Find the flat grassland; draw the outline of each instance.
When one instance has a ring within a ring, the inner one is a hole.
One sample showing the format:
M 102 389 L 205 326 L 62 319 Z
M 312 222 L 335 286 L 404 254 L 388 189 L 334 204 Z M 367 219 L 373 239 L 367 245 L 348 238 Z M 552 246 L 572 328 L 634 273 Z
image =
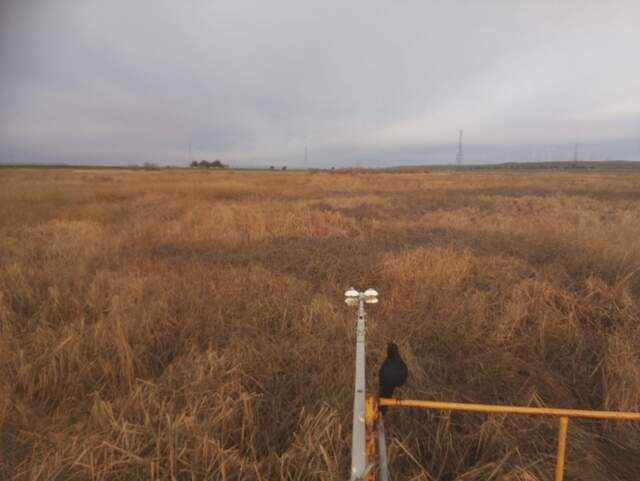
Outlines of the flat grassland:
M 376 373 L 388 340 L 396 340 L 410 369 L 409 382 L 398 394 L 405 398 L 632 411 L 640 411 L 640 173 L 523 171 L 387 173 L 32 170 L 0 170 L 0 478 L 20 480 L 335 480 L 348 478 L 354 354 L 354 312 L 343 303 L 344 289 L 376 287 L 382 302 L 369 308 L 368 343 L 369 386 L 376 390 Z M 434 481 L 553 480 L 558 419 L 390 409 L 386 417 L 391 473 L 395 479 Z M 638 480 L 640 471 L 640 426 L 634 422 L 570 421 L 566 480 Z

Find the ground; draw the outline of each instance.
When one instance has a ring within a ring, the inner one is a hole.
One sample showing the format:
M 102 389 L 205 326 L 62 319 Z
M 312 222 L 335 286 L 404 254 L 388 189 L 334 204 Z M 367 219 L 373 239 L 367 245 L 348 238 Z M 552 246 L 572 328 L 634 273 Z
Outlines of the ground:
M 368 371 L 370 390 L 376 390 L 375 375 L 389 339 L 397 342 L 411 372 L 407 384 L 396 394 L 406 398 L 614 410 L 640 411 L 640 173 L 596 171 L 487 171 L 375 173 L 5 169 L 0 172 L 0 478 L 23 480 L 156 480 L 247 479 L 334 480 L 348 477 L 354 353 L 354 311 L 343 303 L 344 289 L 375 287 L 381 303 L 368 309 Z M 386 419 L 393 479 L 546 481 L 554 479 L 557 419 L 390 409 Z M 566 480 L 636 480 L 640 467 L 640 430 L 637 422 L 570 421 Z

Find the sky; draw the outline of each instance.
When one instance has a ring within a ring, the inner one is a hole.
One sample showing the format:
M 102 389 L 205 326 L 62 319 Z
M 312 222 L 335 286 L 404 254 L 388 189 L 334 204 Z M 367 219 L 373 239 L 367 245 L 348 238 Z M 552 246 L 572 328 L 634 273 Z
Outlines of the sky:
M 463 130 L 464 164 L 573 159 L 576 143 L 580 160 L 640 160 L 640 2 L 608 0 L 397 1 L 159 0 L 0 0 L 0 163 L 138 164 L 187 165 L 190 145 L 193 159 L 219 160 L 237 167 L 281 166 L 298 167 L 363 167 L 455 163 L 459 130 Z

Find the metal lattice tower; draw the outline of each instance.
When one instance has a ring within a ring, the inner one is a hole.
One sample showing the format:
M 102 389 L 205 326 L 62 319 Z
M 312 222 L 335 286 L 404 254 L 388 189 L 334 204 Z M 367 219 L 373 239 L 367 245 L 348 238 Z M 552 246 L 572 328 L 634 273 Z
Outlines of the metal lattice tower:
M 464 160 L 463 147 L 463 130 L 460 130 L 459 132 L 458 151 L 457 149 L 456 162 L 458 166 L 464 165 L 463 164 Z

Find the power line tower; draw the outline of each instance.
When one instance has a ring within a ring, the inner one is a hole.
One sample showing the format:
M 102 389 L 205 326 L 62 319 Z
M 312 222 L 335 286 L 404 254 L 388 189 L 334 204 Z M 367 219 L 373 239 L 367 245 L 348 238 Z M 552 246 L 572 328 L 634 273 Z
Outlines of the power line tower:
M 462 166 L 464 161 L 463 146 L 463 130 L 459 130 L 459 135 L 458 148 L 456 158 L 456 162 L 458 166 Z
M 304 158 L 304 165 L 305 171 L 308 167 L 308 151 L 307 146 L 305 143 Z
M 577 163 L 579 159 L 579 145 L 577 142 L 574 146 L 574 155 L 573 159 L 574 163 Z
M 191 164 L 193 160 L 192 157 L 192 144 L 193 143 L 189 142 L 188 150 L 189 160 L 189 164 Z

